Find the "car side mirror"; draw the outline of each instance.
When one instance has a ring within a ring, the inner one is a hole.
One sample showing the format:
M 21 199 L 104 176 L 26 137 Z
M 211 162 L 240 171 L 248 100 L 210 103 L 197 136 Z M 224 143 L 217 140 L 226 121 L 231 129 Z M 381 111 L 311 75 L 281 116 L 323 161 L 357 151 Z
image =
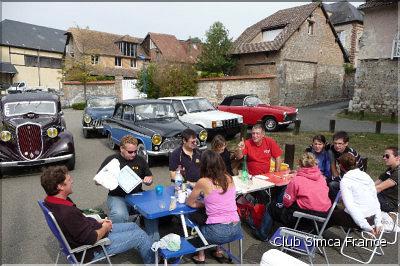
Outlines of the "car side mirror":
M 183 111 L 178 111 L 178 115 L 181 116 L 182 116 L 186 113 Z

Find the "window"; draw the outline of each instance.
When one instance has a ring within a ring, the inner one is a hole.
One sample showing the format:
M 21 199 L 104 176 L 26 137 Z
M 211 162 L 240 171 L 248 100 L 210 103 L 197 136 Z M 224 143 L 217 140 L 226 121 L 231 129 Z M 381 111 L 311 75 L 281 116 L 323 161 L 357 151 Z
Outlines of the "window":
M 61 59 L 48 57 L 39 57 L 39 58 L 36 56 L 25 55 L 25 65 L 29 67 L 37 67 L 46 68 L 61 69 L 62 62 Z
M 37 67 L 38 65 L 38 57 L 36 56 L 31 56 L 25 55 L 25 66 L 33 67 Z
M 128 105 L 124 107 L 123 116 L 123 120 L 130 121 L 128 120 L 133 120 L 133 113 L 134 115 L 133 107 Z
M 123 106 L 121 105 L 119 105 L 115 111 L 114 116 L 113 114 L 113 118 L 120 119 L 121 119 L 121 118 L 123 111 Z
M 345 31 L 340 31 L 336 34 L 338 34 L 339 39 L 343 46 L 344 44 L 345 46 L 345 42 L 346 36 Z
M 392 57 L 391 56 L 392 60 L 394 58 L 400 58 L 400 33 L 398 32 L 394 40 L 393 40 Z
M 314 22 L 309 20 L 308 23 L 308 34 L 310 35 L 314 35 Z
M 99 62 L 99 56 L 97 55 L 91 55 L 91 62 L 93 65 L 97 65 Z
M 118 45 L 120 51 L 123 55 L 128 56 L 136 57 L 137 51 L 137 44 L 133 43 L 125 42 L 119 42 Z
M 180 100 L 178 101 L 175 100 L 173 101 L 172 102 L 173 107 L 178 114 L 181 113 L 179 114 L 184 114 L 186 113 L 184 108 L 183 105 Z
M 132 68 L 137 68 L 137 60 L 135 59 L 131 59 L 130 63 L 131 62 L 130 64 Z
M 279 28 L 281 29 L 266 30 L 262 32 L 262 40 L 265 42 L 272 41 L 282 32 L 283 28 Z
M 242 106 L 243 104 L 243 99 L 238 99 L 234 98 L 234 100 L 233 98 L 230 104 L 230 106 Z
M 118 67 L 122 66 L 122 62 L 121 64 L 122 58 L 120 57 L 115 57 L 115 66 L 120 66 Z

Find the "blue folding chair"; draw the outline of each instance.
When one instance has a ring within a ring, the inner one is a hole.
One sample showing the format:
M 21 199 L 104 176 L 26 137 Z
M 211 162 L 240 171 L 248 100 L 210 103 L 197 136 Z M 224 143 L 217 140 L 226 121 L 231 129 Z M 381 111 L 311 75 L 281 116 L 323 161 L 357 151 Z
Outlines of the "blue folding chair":
M 309 214 L 298 211 L 294 212 L 293 216 L 298 218 L 297 222 L 294 229 L 285 227 L 278 228 L 269 241 L 272 245 L 281 247 L 281 251 L 288 251 L 293 252 L 299 254 L 308 256 L 311 266 L 313 263 L 313 259 L 317 250 L 323 255 L 328 265 L 330 265 L 325 251 L 324 244 L 321 249 L 318 244 L 324 240 L 322 235 L 337 204 L 341 196 L 340 190 L 326 217 L 322 217 Z M 314 225 L 315 232 L 305 232 L 297 230 L 297 226 L 302 218 L 312 220 Z M 322 224 L 321 228 L 319 228 L 319 224 Z
M 83 264 L 87 250 L 97 246 L 101 246 L 105 255 L 97 260 L 93 260 L 85 264 L 85 265 L 94 263 L 103 259 L 107 259 L 108 263 L 111 265 L 110 256 L 105 249 L 105 245 L 109 245 L 111 242 L 108 238 L 104 238 L 98 241 L 93 245 L 83 245 L 79 247 L 72 249 L 71 248 L 59 226 L 53 214 L 49 210 L 43 203 L 43 201 L 39 200 L 38 203 L 45 217 L 47 223 L 50 229 L 58 241 L 60 246 L 60 249 L 58 253 L 56 261 L 56 266 L 59 259 L 60 253 L 64 254 L 68 262 L 69 263 L 74 265 L 79 264 Z M 75 254 L 81 252 L 82 252 L 82 257 L 79 263 L 75 255 Z

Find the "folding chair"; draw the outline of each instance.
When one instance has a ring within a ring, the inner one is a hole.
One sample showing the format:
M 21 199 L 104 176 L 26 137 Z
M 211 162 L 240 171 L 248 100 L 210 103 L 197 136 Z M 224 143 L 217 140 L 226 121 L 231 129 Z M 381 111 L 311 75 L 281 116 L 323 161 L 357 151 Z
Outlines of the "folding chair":
M 393 241 L 387 241 L 387 244 L 391 244 L 391 245 L 396 243 L 397 241 L 398 235 L 400 232 L 397 231 L 397 230 L 399 226 L 399 212 L 389 212 L 389 216 L 392 218 L 395 217 L 393 227 L 391 230 L 384 230 L 384 234 L 389 234 L 393 233 L 394 234 L 394 238 Z M 400 204 L 400 202 L 398 205 L 399 208 Z
M 298 211 L 294 212 L 293 216 L 298 218 L 294 229 L 285 227 L 278 228 L 271 238 L 270 243 L 275 246 L 280 246 L 282 251 L 288 251 L 296 253 L 302 255 L 307 255 L 309 259 L 311 266 L 313 263 L 313 259 L 317 250 L 323 255 L 328 265 L 329 265 L 329 261 L 326 254 L 325 249 L 323 244 L 321 249 L 318 244 L 324 240 L 322 235 L 337 204 L 341 196 L 340 190 L 326 217 L 322 217 L 300 212 Z M 315 233 L 308 232 L 304 232 L 297 229 L 298 224 L 302 218 L 312 220 L 314 225 Z M 319 228 L 318 223 L 322 224 L 321 228 Z
M 69 263 L 74 265 L 79 264 L 83 264 L 87 250 L 97 246 L 101 246 L 105 255 L 97 260 L 93 260 L 85 264 L 85 265 L 94 263 L 101 260 L 106 259 L 111 266 L 110 256 L 105 249 L 105 245 L 109 245 L 111 242 L 108 238 L 104 238 L 98 241 L 93 245 L 85 245 L 72 249 L 71 248 L 59 226 L 53 214 L 49 210 L 43 203 L 43 201 L 39 200 L 38 203 L 45 217 L 47 223 L 50 229 L 58 241 L 60 246 L 60 249 L 57 255 L 56 264 L 57 265 L 59 258 L 61 252 L 66 256 L 66 258 Z M 82 252 L 82 257 L 79 263 L 75 255 L 75 254 L 81 252 Z

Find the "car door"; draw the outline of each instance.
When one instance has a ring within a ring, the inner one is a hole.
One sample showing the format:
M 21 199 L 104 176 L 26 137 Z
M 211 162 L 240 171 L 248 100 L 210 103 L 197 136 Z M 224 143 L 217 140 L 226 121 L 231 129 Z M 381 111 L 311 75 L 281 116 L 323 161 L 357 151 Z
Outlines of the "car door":
M 253 125 L 257 123 L 257 122 L 260 118 L 258 115 L 256 104 L 256 98 L 253 96 L 248 96 L 243 99 L 243 109 L 244 115 L 242 116 L 246 117 L 244 124 L 245 123 L 249 125 Z
M 226 109 L 224 107 L 223 111 L 225 111 L 237 114 L 243 116 L 243 123 L 248 124 L 248 117 L 249 109 L 248 107 L 243 105 L 243 98 L 232 98 L 230 102 Z

